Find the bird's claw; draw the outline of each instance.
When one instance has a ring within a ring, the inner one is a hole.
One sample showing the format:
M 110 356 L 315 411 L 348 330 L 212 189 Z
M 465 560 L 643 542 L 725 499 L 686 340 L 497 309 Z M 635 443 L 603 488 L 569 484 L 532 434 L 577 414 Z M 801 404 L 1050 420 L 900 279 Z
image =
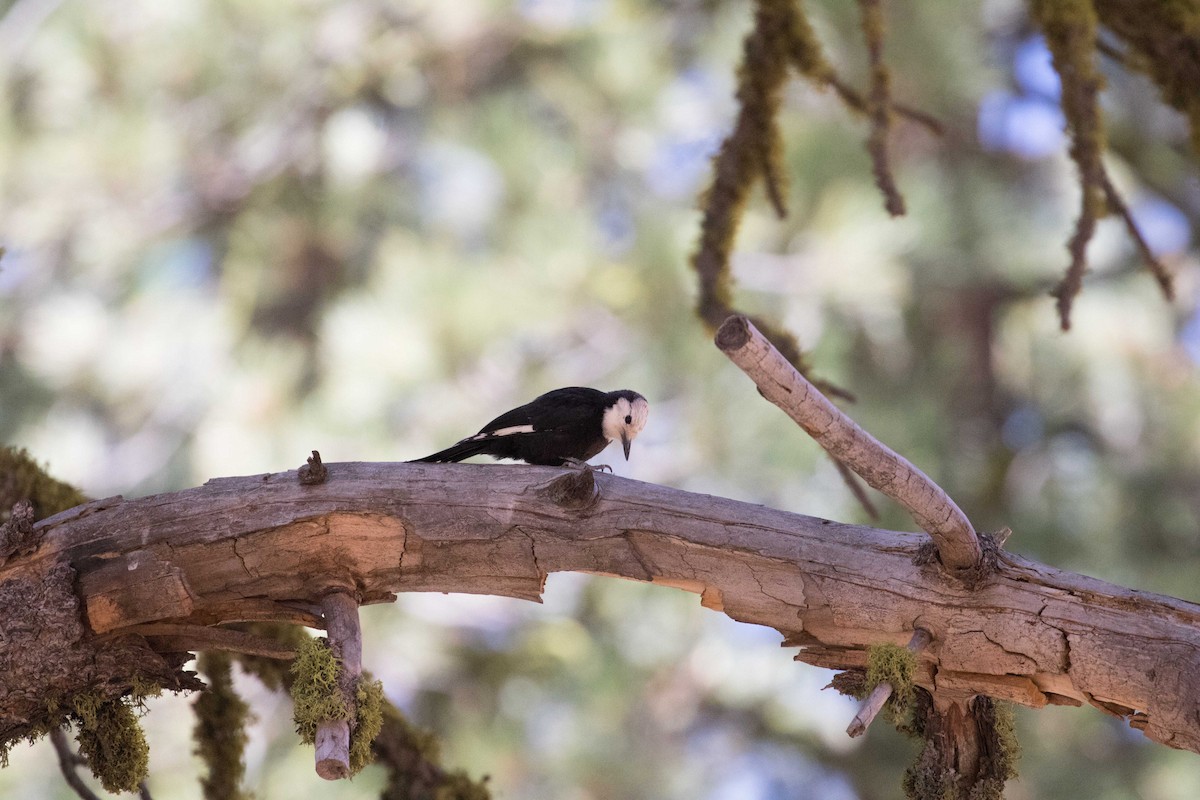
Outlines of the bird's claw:
M 580 470 L 608 472 L 610 473 L 613 471 L 610 465 L 604 464 L 596 465 L 592 465 L 582 460 L 574 458 L 565 458 L 563 461 L 563 466 L 568 466 Z

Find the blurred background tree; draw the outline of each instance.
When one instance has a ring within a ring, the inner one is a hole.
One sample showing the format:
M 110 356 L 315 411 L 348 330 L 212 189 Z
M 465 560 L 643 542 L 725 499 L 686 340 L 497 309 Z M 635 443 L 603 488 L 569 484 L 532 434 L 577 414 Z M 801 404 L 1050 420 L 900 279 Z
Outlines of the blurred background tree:
M 328 460 L 400 460 L 426 454 L 545 389 L 574 384 L 638 389 L 652 400 L 652 421 L 619 474 L 846 521 L 866 521 L 832 465 L 715 350 L 694 312 L 695 280 L 688 266 L 711 156 L 733 120 L 734 69 L 751 16 L 745 3 L 604 0 L 191 2 L 17 0 L 0 13 L 0 237 L 0 442 L 22 446 L 91 495 L 140 495 L 191 486 L 211 477 L 292 469 L 316 446 Z M 1108 166 L 1150 245 L 1177 273 L 1177 302 L 1164 303 L 1119 220 L 1103 220 L 1088 252 L 1092 270 L 1065 336 L 1047 291 L 1060 279 L 1079 195 L 1048 50 L 1017 0 L 931 1 L 887 6 L 893 96 L 942 119 L 944 138 L 900 119 L 892 133 L 892 161 L 909 215 L 891 221 L 873 184 L 864 126 L 833 95 L 790 81 L 782 117 L 791 217 L 780 223 L 756 191 L 733 258 L 741 308 L 767 314 L 797 333 L 818 372 L 857 394 L 856 419 L 943 484 L 981 530 L 1012 526 L 1009 548 L 1063 568 L 1195 601 L 1200 557 L 1200 267 L 1193 239 L 1200 212 L 1200 179 L 1183 115 L 1163 106 L 1152 83 L 1105 60 Z M 853 703 L 821 689 L 831 674 L 794 664 L 775 632 L 737 625 L 678 591 L 574 575 L 551 576 L 543 607 L 499 598 L 413 595 L 365 611 L 367 663 L 395 702 L 442 736 L 447 764 L 489 776 L 503 798 L 895 798 L 915 747 L 881 724 L 854 742 L 843 736 Z M 1008 797 L 1191 798 L 1200 795 L 1200 764 L 1088 708 L 1017 712 L 1025 755 Z M 288 702 L 235 675 L 254 710 L 247 785 L 260 796 L 371 797 L 383 779 L 368 769 L 350 785 L 319 785 L 290 728 Z M 187 697 L 151 702 L 151 789 L 158 798 L 199 797 Z M 868 74 L 857 6 L 823 0 L 808 11 L 831 60 L 853 86 Z M 69 797 L 46 743 L 14 751 L 0 796 Z M 912 528 L 904 514 L 881 500 L 884 527 Z

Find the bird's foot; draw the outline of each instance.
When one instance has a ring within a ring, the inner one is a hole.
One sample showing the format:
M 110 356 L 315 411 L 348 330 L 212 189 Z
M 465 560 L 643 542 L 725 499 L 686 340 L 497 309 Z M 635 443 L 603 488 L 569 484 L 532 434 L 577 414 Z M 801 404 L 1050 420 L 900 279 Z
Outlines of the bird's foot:
M 563 460 L 563 466 L 568 466 L 580 470 L 608 472 L 612 473 L 612 469 L 610 465 L 604 464 L 596 465 L 592 465 L 582 460 L 574 458 L 567 458 Z

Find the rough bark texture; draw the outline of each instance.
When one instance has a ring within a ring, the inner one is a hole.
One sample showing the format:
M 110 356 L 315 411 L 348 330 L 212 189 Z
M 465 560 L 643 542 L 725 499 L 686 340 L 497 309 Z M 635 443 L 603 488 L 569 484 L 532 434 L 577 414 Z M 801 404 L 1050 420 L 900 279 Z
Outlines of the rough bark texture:
M 702 604 L 739 620 L 775 627 L 805 662 L 840 669 L 864 667 L 866 646 L 881 642 L 906 643 L 917 625 L 934 636 L 920 657 L 917 681 L 942 704 L 985 694 L 1031 706 L 1088 702 L 1124 717 L 1153 740 L 1200 753 L 1200 605 L 1119 587 L 1000 553 L 997 569 L 972 592 L 918 555 L 926 535 L 852 526 L 600 474 L 583 473 L 585 486 L 563 491 L 558 479 L 580 484 L 579 472 L 555 468 L 496 465 L 366 464 L 330 464 L 327 483 L 301 486 L 295 472 L 214 480 L 199 488 L 128 501 L 110 499 L 79 507 L 37 523 L 45 534 L 37 553 L 15 559 L 0 569 L 0 663 L 6 679 L 0 691 L 0 736 L 20 727 L 34 698 L 59 684 L 134 673 L 149 653 L 143 638 L 125 632 L 146 623 L 204 624 L 270 617 L 301 619 L 331 590 L 352 587 L 366 603 L 388 601 L 396 591 L 474 592 L 538 600 L 547 572 L 581 571 L 655 582 L 700 593 Z M 103 669 L 76 662 L 74 646 L 111 653 L 120 641 L 132 643 Z M 81 602 L 86 624 L 99 638 L 82 629 L 72 609 Z

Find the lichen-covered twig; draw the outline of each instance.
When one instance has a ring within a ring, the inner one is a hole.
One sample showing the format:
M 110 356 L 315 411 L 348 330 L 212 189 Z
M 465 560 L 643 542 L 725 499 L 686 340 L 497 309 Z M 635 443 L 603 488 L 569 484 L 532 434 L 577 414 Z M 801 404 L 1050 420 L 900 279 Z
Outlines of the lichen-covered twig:
M 881 0 L 859 0 L 862 18 L 862 27 L 866 39 L 870 77 L 870 84 L 868 109 L 871 125 L 867 148 L 871 157 L 876 184 L 885 199 L 885 207 L 892 217 L 905 215 L 905 202 L 897 187 L 888 157 L 888 138 L 890 130 L 892 107 L 890 93 L 890 74 L 883 59 L 883 48 L 885 24 Z
M 863 735 L 891 696 L 894 690 L 892 683 L 884 682 L 875 686 L 861 705 L 855 716 L 847 728 L 847 734 L 853 738 Z M 922 628 L 915 629 L 907 646 L 908 651 L 914 655 L 920 653 L 932 640 L 931 634 Z
M 317 725 L 315 740 L 316 772 L 325 780 L 345 779 L 351 775 L 350 738 L 352 723 L 354 694 L 351 689 L 362 675 L 362 637 L 358 614 L 358 602 L 346 591 L 334 591 L 322 599 L 322 611 L 326 621 L 328 640 L 340 667 L 339 682 L 343 692 L 348 696 L 347 705 L 351 712 L 345 718 L 325 720 Z
M 207 680 L 207 687 L 199 696 L 194 705 L 196 719 L 193 731 L 197 753 L 206 765 L 206 773 L 200 778 L 204 800 L 243 800 L 246 796 L 240 787 L 245 773 L 244 749 L 248 741 L 246 726 L 251 715 L 249 707 L 234 689 L 232 679 L 232 661 L 228 654 L 216 651 L 201 653 L 197 665 Z
M 1072 303 L 1081 290 L 1087 267 L 1086 252 L 1099 220 L 1110 209 L 1121 217 L 1140 254 L 1168 300 L 1173 298 L 1172 277 L 1150 248 L 1106 172 L 1102 159 L 1105 142 L 1104 121 L 1098 99 L 1105 82 L 1095 63 L 1095 53 L 1102 52 L 1119 59 L 1126 68 L 1137 67 L 1149 72 L 1163 90 L 1165 100 L 1191 116 L 1194 147 L 1200 152 L 1200 94 L 1196 90 L 1200 76 L 1200 35 L 1195 34 L 1200 21 L 1200 10 L 1184 10 L 1184 4 L 1151 3 L 1140 8 L 1140 0 L 1119 4 L 1103 0 L 1031 0 L 1032 13 L 1044 35 L 1062 84 L 1061 104 L 1071 138 L 1070 154 L 1078 169 L 1082 205 L 1068 247 L 1071 261 L 1063 278 L 1054 290 L 1062 330 L 1070 330 Z M 1118 53 L 1097 37 L 1101 22 L 1124 39 L 1129 48 L 1126 54 Z
M 933 539 L 942 563 L 952 570 L 967 569 L 977 565 L 982 555 L 981 544 L 971 523 L 946 492 L 914 465 L 867 433 L 825 397 L 784 358 L 746 317 L 732 315 L 720 328 L 716 337 L 716 345 L 754 381 L 765 398 L 782 409 L 831 455 L 851 468 L 870 485 L 898 502 Z

